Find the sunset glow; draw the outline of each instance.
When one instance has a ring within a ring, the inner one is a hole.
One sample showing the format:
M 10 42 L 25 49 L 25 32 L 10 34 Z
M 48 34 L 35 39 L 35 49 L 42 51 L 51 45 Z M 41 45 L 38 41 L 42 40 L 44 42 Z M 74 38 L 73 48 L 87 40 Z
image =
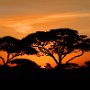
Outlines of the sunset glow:
M 17 0 L 13 0 L 13 3 L 12 0 L 1 0 L 0 3 L 0 37 L 8 36 L 12 36 L 21 39 L 31 33 L 38 31 L 47 31 L 51 29 L 58 28 L 71 28 L 77 30 L 78 30 L 79 34 L 84 34 L 90 37 L 90 1 L 88 0 Z M 51 59 L 50 57 L 45 57 L 27 56 L 23 56 L 32 59 L 38 63 L 39 64 L 44 66 L 46 62 L 50 62 L 54 67 L 55 63 Z M 80 63 L 82 64 L 85 60 L 89 60 L 90 58 L 90 53 L 85 53 L 86 56 L 83 55 L 80 59 L 75 62 Z M 69 57 L 71 57 L 70 55 Z M 81 63 L 80 61 L 81 59 Z M 44 59 L 46 60 L 43 60 Z
M 32 26 L 22 23 L 18 23 L 14 24 L 8 26 L 14 28 L 17 32 L 24 33 L 28 34 L 30 29 L 32 29 Z

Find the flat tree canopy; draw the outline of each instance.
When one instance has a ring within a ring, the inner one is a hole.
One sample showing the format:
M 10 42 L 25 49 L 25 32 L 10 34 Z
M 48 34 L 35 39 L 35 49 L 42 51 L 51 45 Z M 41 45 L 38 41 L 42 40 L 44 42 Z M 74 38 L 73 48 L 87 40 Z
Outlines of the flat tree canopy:
M 66 64 L 67 64 L 72 60 L 75 58 L 82 56 L 84 53 L 85 52 L 90 50 L 90 39 L 85 35 L 79 35 L 77 30 L 75 30 L 67 28 L 62 28 L 58 29 L 52 29 L 49 31 L 43 32 L 45 31 L 38 31 L 35 33 L 33 33 L 22 39 L 27 45 L 29 45 L 37 50 L 39 51 L 37 52 L 41 53 L 38 55 L 46 55 L 52 57 L 55 62 L 56 62 L 57 66 L 60 66 L 61 65 L 64 58 L 69 54 L 73 52 L 77 53 L 77 51 L 81 52 L 80 54 L 75 56 L 67 61 Z M 55 54 L 59 55 L 58 56 L 58 59 L 55 58 Z

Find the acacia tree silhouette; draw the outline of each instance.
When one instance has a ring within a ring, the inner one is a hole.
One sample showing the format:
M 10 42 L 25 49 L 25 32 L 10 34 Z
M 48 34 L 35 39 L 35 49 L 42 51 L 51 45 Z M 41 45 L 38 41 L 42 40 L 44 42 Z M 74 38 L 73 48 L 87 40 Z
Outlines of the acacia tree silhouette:
M 21 40 L 19 40 L 10 36 L 7 36 L 0 39 L 0 49 L 1 51 L 6 51 L 7 52 L 7 60 L 5 60 L 1 55 L 0 58 L 3 62 L 4 65 L 7 65 L 11 60 L 20 55 L 20 54 L 21 56 L 25 54 L 34 54 L 34 53 L 37 53 L 37 51 L 33 48 L 32 47 L 28 47 L 26 46 L 26 44 L 23 43 Z M 27 48 L 26 47 L 27 47 Z
M 46 55 L 52 57 L 55 62 L 56 62 L 57 66 L 61 66 L 62 64 L 63 59 L 69 54 L 73 52 L 81 51 L 81 54 L 78 55 L 73 57 L 74 58 L 69 59 L 66 63 L 67 64 L 72 60 L 75 58 L 79 57 L 83 55 L 85 51 L 89 51 L 90 49 L 90 39 L 86 37 L 88 36 L 84 35 L 80 35 L 79 36 L 78 31 L 72 29 L 66 28 L 61 28 L 59 29 L 53 29 L 49 31 L 45 32 L 43 31 L 39 31 L 35 33 L 33 33 L 22 39 L 23 41 L 29 45 L 33 46 L 31 47 L 37 48 L 35 49 L 40 51 L 38 52 L 40 52 L 44 55 Z M 59 55 L 58 56 L 58 59 L 56 59 L 55 54 Z

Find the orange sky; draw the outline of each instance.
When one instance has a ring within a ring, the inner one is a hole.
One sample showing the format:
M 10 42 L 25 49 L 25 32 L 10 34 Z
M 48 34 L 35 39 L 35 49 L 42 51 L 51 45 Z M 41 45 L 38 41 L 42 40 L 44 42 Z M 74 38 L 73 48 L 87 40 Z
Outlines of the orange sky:
M 0 0 L 0 37 L 2 37 L 8 35 L 18 38 L 20 38 L 20 39 L 26 36 L 26 35 L 31 33 L 34 32 L 42 30 L 48 30 L 54 28 L 61 28 L 66 27 L 78 30 L 79 34 L 84 34 L 89 36 L 90 38 L 90 0 Z M 89 60 L 89 53 L 86 53 L 85 56 L 81 57 L 82 61 L 81 62 L 77 61 L 80 63 L 84 62 L 85 60 Z M 37 60 L 35 61 L 40 63 L 43 62 L 43 65 L 49 60 L 46 58 L 45 58 L 46 60 L 39 60 L 39 59 L 43 59 L 42 57 Z M 31 56 L 30 58 L 32 58 Z M 43 61 L 47 61 L 45 62 Z M 36 60 L 36 57 L 35 58 Z

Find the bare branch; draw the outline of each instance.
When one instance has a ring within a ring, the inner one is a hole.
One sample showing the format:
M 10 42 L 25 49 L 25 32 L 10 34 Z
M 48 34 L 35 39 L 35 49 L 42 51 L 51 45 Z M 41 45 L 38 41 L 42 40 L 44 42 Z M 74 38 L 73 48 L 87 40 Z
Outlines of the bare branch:
M 53 54 L 50 53 L 50 51 L 43 47 L 43 49 L 47 51 L 49 53 L 45 53 L 52 57 L 57 64 L 59 64 L 57 60 L 56 59 Z
M 16 57 L 23 54 L 21 54 L 20 52 L 20 54 L 16 54 L 11 57 L 7 62 L 7 63 L 11 61 L 14 57 Z
M 3 57 L 0 56 L 0 59 L 2 59 L 4 65 L 5 65 L 5 61 Z
M 67 54 L 63 54 L 65 55 L 62 57 L 62 61 L 64 58 L 64 56 L 65 58 Z
M 83 55 L 84 53 L 84 51 L 82 51 L 82 53 L 76 56 L 75 56 L 67 61 L 66 64 L 67 64 L 72 60 Z

